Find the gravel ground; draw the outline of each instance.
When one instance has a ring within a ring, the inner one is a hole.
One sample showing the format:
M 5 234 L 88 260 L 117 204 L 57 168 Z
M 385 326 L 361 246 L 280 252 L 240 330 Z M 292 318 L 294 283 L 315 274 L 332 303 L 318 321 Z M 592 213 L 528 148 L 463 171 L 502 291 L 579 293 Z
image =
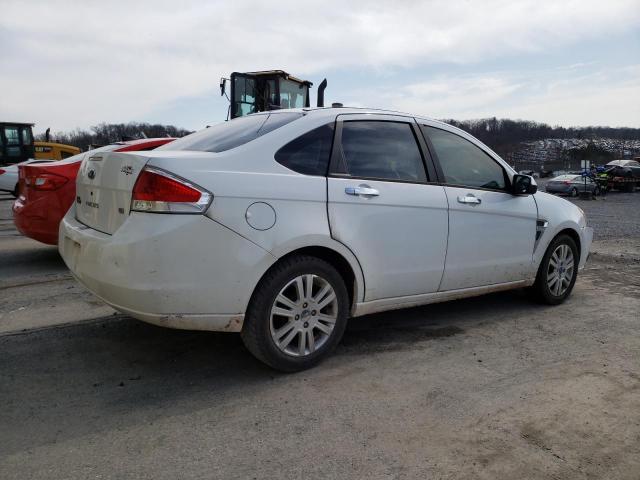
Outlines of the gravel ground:
M 640 237 L 640 191 L 633 193 L 625 193 L 613 191 L 604 196 L 598 197 L 594 200 L 583 200 L 571 198 L 566 198 L 584 210 L 590 226 L 594 227 L 594 240 L 601 240 L 623 238 Z M 537 179 L 540 190 L 544 191 L 545 179 Z

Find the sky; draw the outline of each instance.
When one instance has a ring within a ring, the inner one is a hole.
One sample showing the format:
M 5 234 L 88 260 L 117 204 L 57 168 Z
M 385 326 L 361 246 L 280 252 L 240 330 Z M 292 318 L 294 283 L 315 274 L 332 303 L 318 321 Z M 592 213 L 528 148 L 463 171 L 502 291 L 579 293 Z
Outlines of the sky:
M 396 110 L 439 119 L 467 119 L 493 117 L 532 120 L 560 126 L 598 125 L 640 127 L 640 0 L 534 0 L 316 1 L 189 1 L 0 0 L 0 120 L 36 122 L 35 131 L 68 131 L 102 123 L 140 122 L 163 123 L 194 130 L 225 120 L 228 102 L 219 92 L 219 80 L 233 72 L 281 69 L 313 82 L 312 105 L 319 82 L 327 77 L 326 103 L 340 102 L 345 105 Z

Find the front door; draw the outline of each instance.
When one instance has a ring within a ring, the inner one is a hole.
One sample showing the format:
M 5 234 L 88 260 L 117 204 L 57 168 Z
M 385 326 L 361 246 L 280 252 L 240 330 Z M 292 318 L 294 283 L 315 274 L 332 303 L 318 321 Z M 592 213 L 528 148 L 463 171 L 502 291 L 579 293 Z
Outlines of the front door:
M 431 126 L 421 125 L 422 130 L 428 140 L 443 182 L 449 205 L 449 235 L 445 271 L 440 287 L 441 291 L 498 284 L 531 278 L 533 264 L 533 252 L 536 233 L 537 207 L 533 195 L 517 196 L 509 193 L 509 177 L 503 166 L 487 152 L 469 140 L 452 132 Z
M 446 250 L 448 217 L 446 195 L 442 186 L 432 183 L 434 174 L 428 175 L 425 165 L 430 165 L 430 159 L 423 156 L 426 149 L 413 119 L 409 117 L 378 115 L 339 115 L 337 123 L 331 165 L 332 172 L 328 179 L 328 211 L 332 237 L 347 246 L 359 260 L 365 279 L 365 301 L 436 292 L 442 278 Z

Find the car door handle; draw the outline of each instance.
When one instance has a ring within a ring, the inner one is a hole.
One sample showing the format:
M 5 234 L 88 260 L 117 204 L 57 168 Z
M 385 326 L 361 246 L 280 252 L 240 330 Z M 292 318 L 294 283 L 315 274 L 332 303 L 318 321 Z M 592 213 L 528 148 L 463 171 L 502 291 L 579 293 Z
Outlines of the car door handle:
M 458 200 L 459 203 L 468 204 L 473 204 L 478 205 L 476 204 L 481 204 L 481 199 L 477 197 L 476 197 L 472 194 L 468 194 L 464 196 L 458 196 L 457 200 Z
M 357 187 L 345 187 L 345 193 L 349 195 L 358 196 L 371 197 L 375 196 L 379 196 L 379 190 L 372 188 L 367 185 L 361 185 Z

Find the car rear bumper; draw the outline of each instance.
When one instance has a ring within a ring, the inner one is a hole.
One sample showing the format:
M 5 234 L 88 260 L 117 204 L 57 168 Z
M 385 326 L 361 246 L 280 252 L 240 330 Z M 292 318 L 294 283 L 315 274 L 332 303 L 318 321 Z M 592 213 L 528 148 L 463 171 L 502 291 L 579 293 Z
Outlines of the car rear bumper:
M 73 207 L 61 221 L 59 233 L 59 250 L 65 262 L 77 279 L 97 296 L 118 310 L 140 320 L 167 327 L 198 330 L 241 331 L 246 306 L 255 286 L 262 275 L 275 260 L 273 255 L 218 223 L 202 215 L 170 215 L 133 212 L 112 236 L 87 227 L 76 220 Z
M 65 214 L 49 203 L 48 209 L 43 210 L 42 205 L 47 202 L 40 201 L 24 203 L 22 197 L 18 197 L 13 204 L 13 213 L 14 223 L 19 232 L 28 237 L 47 244 L 54 245 L 58 244 L 58 231 L 59 219 Z M 42 214 L 46 212 L 46 216 Z

